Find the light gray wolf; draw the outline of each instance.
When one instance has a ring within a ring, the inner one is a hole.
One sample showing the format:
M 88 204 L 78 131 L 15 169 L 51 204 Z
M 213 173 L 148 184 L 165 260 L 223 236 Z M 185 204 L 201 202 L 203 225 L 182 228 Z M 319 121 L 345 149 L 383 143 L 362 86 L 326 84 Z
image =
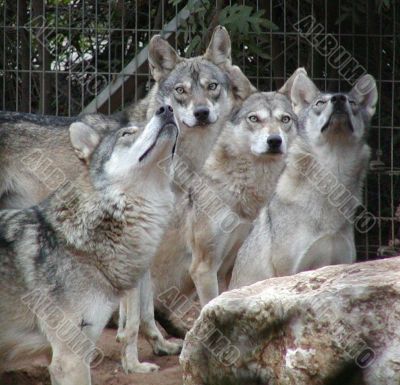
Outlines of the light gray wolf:
M 297 118 L 292 109 L 290 101 L 287 97 L 279 92 L 264 92 L 251 95 L 240 109 L 226 125 L 215 147 L 208 158 L 200 175 L 202 182 L 190 190 L 190 205 L 187 211 L 187 234 L 192 255 L 190 274 L 196 287 L 202 307 L 219 294 L 218 281 L 218 273 L 221 277 L 220 282 L 225 283 L 224 289 L 228 287 L 230 273 L 238 250 L 250 231 L 252 223 L 261 209 L 271 197 L 279 176 L 283 170 L 288 149 L 297 132 Z
M 278 276 L 290 275 L 332 264 L 355 262 L 354 225 L 356 207 L 362 204 L 362 186 L 367 171 L 370 154 L 370 149 L 366 142 L 367 127 L 375 111 L 377 100 L 377 90 L 375 81 L 371 75 L 362 76 L 349 93 L 322 93 L 305 74 L 299 74 L 295 80 L 291 92 L 291 98 L 299 123 L 299 135 L 289 151 L 287 166 L 279 179 L 276 190 L 269 204 L 262 209 L 251 233 L 240 249 L 234 268 L 230 285 L 231 289 L 251 284 L 260 280 Z
M 102 131 L 81 122 L 70 124 L 69 131 L 71 145 L 82 164 L 81 173 L 73 182 L 65 183 L 38 205 L 23 210 L 1 210 L 0 215 L 0 369 L 5 370 L 43 354 L 49 359 L 49 368 L 52 385 L 90 385 L 90 361 L 93 357 L 95 343 L 120 299 L 127 291 L 138 286 L 144 274 L 148 271 L 174 202 L 174 195 L 170 187 L 170 178 L 156 166 L 160 159 L 166 158 L 174 151 L 178 133 L 178 127 L 170 106 L 161 106 L 142 131 L 133 126 Z

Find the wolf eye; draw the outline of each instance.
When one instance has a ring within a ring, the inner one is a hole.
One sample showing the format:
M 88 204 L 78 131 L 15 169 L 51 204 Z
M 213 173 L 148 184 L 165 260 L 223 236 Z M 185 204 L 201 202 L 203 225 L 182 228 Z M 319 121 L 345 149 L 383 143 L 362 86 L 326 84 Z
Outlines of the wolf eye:
M 248 118 L 249 121 L 254 123 L 259 121 L 258 117 L 255 115 L 250 115 Z
M 349 104 L 352 104 L 350 105 L 355 106 L 356 104 L 356 102 L 352 100 L 349 100 Z
M 135 126 L 131 126 L 133 127 L 126 128 L 125 130 L 121 132 L 120 137 L 124 137 L 129 136 L 135 134 L 138 130 L 139 128 Z
M 287 115 L 283 116 L 282 115 L 281 121 L 286 124 L 290 122 L 291 118 Z
M 215 91 L 218 85 L 217 83 L 211 83 L 208 85 L 208 89 L 213 91 L 214 89 Z
M 184 88 L 180 86 L 178 87 L 176 87 L 175 90 L 178 94 L 183 94 L 184 92 Z
M 326 104 L 326 101 L 322 100 L 318 100 L 316 103 L 316 106 L 320 106 L 321 105 Z

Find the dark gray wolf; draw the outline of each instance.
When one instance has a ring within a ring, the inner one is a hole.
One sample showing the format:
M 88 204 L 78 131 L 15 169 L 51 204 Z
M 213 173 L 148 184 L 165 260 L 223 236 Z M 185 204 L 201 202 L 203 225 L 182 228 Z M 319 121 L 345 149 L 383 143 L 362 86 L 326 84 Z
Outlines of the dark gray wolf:
M 48 359 L 52 385 L 90 385 L 90 365 L 96 341 L 112 313 L 127 290 L 138 287 L 143 276 L 148 271 L 173 205 L 174 195 L 170 187 L 170 178 L 156 166 L 160 160 L 168 158 L 175 148 L 178 132 L 177 124 L 170 106 L 162 106 L 142 130 L 132 125 L 122 128 L 108 127 L 101 130 L 81 122 L 72 123 L 68 130 L 72 149 L 81 165 L 81 174 L 72 182 L 66 182 L 40 204 L 23 210 L 1 210 L 0 215 L 0 372 L 43 354 Z

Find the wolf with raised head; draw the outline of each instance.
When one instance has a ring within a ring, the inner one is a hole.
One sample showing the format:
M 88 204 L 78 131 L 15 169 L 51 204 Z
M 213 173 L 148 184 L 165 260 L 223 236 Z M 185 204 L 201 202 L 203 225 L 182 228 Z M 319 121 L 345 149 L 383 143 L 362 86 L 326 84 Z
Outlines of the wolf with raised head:
M 90 365 L 96 342 L 113 311 L 127 291 L 138 286 L 144 274 L 148 271 L 173 206 L 174 196 L 170 186 L 170 179 L 156 164 L 174 152 L 178 134 L 178 127 L 170 106 L 161 106 L 143 129 L 132 126 L 99 130 L 81 122 L 70 124 L 69 131 L 71 145 L 82 166 L 80 175 L 72 182 L 65 183 L 38 205 L 20 210 L 1 210 L 0 215 L 0 371 L 9 370 L 39 356 L 48 360 L 51 382 L 55 385 L 90 385 Z
M 279 179 L 273 198 L 261 211 L 255 223 L 254 228 L 240 250 L 233 271 L 230 288 L 236 288 L 272 277 L 290 275 L 328 265 L 354 262 L 356 255 L 354 239 L 355 210 L 362 204 L 362 189 L 369 162 L 370 150 L 366 142 L 367 128 L 375 111 L 377 100 L 377 90 L 375 81 L 369 74 L 361 77 L 349 93 L 322 93 L 305 74 L 300 74 L 295 80 L 291 92 L 291 98 L 299 123 L 299 135 L 289 151 L 287 166 Z

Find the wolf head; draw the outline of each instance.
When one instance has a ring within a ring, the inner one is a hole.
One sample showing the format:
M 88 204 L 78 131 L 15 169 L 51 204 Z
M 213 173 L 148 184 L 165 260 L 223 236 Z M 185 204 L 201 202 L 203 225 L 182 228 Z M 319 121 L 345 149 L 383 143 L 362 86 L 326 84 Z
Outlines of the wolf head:
M 299 120 L 300 134 L 307 136 L 308 140 L 311 144 L 318 145 L 339 143 L 343 144 L 360 143 L 364 140 L 367 126 L 375 112 L 378 95 L 375 80 L 371 75 L 365 75 L 359 79 L 350 92 L 346 93 L 322 93 L 306 74 L 300 73 L 294 81 L 291 91 L 291 98 L 295 112 L 299 115 Z
M 254 90 L 249 81 L 238 68 L 231 65 L 231 41 L 226 29 L 218 26 L 215 30 L 208 48 L 203 56 L 187 59 L 180 57 L 176 51 L 163 39 L 158 35 L 151 39 L 149 49 L 149 62 L 151 71 L 154 78 L 159 85 L 158 102 L 171 104 L 184 135 L 186 130 L 209 128 L 221 118 L 228 116 L 231 110 L 235 98 L 244 99 Z
M 174 151 L 178 133 L 177 123 L 171 106 L 165 105 L 158 109 L 152 119 L 143 127 L 132 125 L 127 127 L 109 130 L 99 130 L 82 122 L 74 122 L 69 129 L 71 142 L 76 154 L 87 166 L 92 183 L 96 188 L 128 193 L 133 188 L 138 187 L 138 175 L 143 174 L 147 176 L 152 172 L 157 172 L 157 162 L 165 158 L 169 158 Z M 161 176 L 157 180 L 160 184 L 164 181 Z M 166 174 L 159 170 L 160 176 Z
M 246 151 L 257 157 L 273 157 L 277 158 L 282 155 L 286 154 L 287 150 L 297 133 L 297 117 L 294 112 L 289 98 L 293 85 L 294 79 L 301 73 L 307 74 L 303 68 L 299 68 L 285 83 L 277 92 L 259 92 L 251 95 L 244 101 L 242 105 L 233 116 L 231 123 L 234 126 L 230 128 L 233 136 L 232 143 L 236 143 L 240 146 L 245 146 L 240 151 Z
M 248 97 L 233 118 L 231 130 L 232 142 L 235 146 L 242 147 L 240 150 L 251 154 L 257 157 L 278 157 L 286 154 L 288 148 L 297 131 L 297 119 L 292 109 L 290 101 L 286 96 L 278 92 L 259 92 Z

